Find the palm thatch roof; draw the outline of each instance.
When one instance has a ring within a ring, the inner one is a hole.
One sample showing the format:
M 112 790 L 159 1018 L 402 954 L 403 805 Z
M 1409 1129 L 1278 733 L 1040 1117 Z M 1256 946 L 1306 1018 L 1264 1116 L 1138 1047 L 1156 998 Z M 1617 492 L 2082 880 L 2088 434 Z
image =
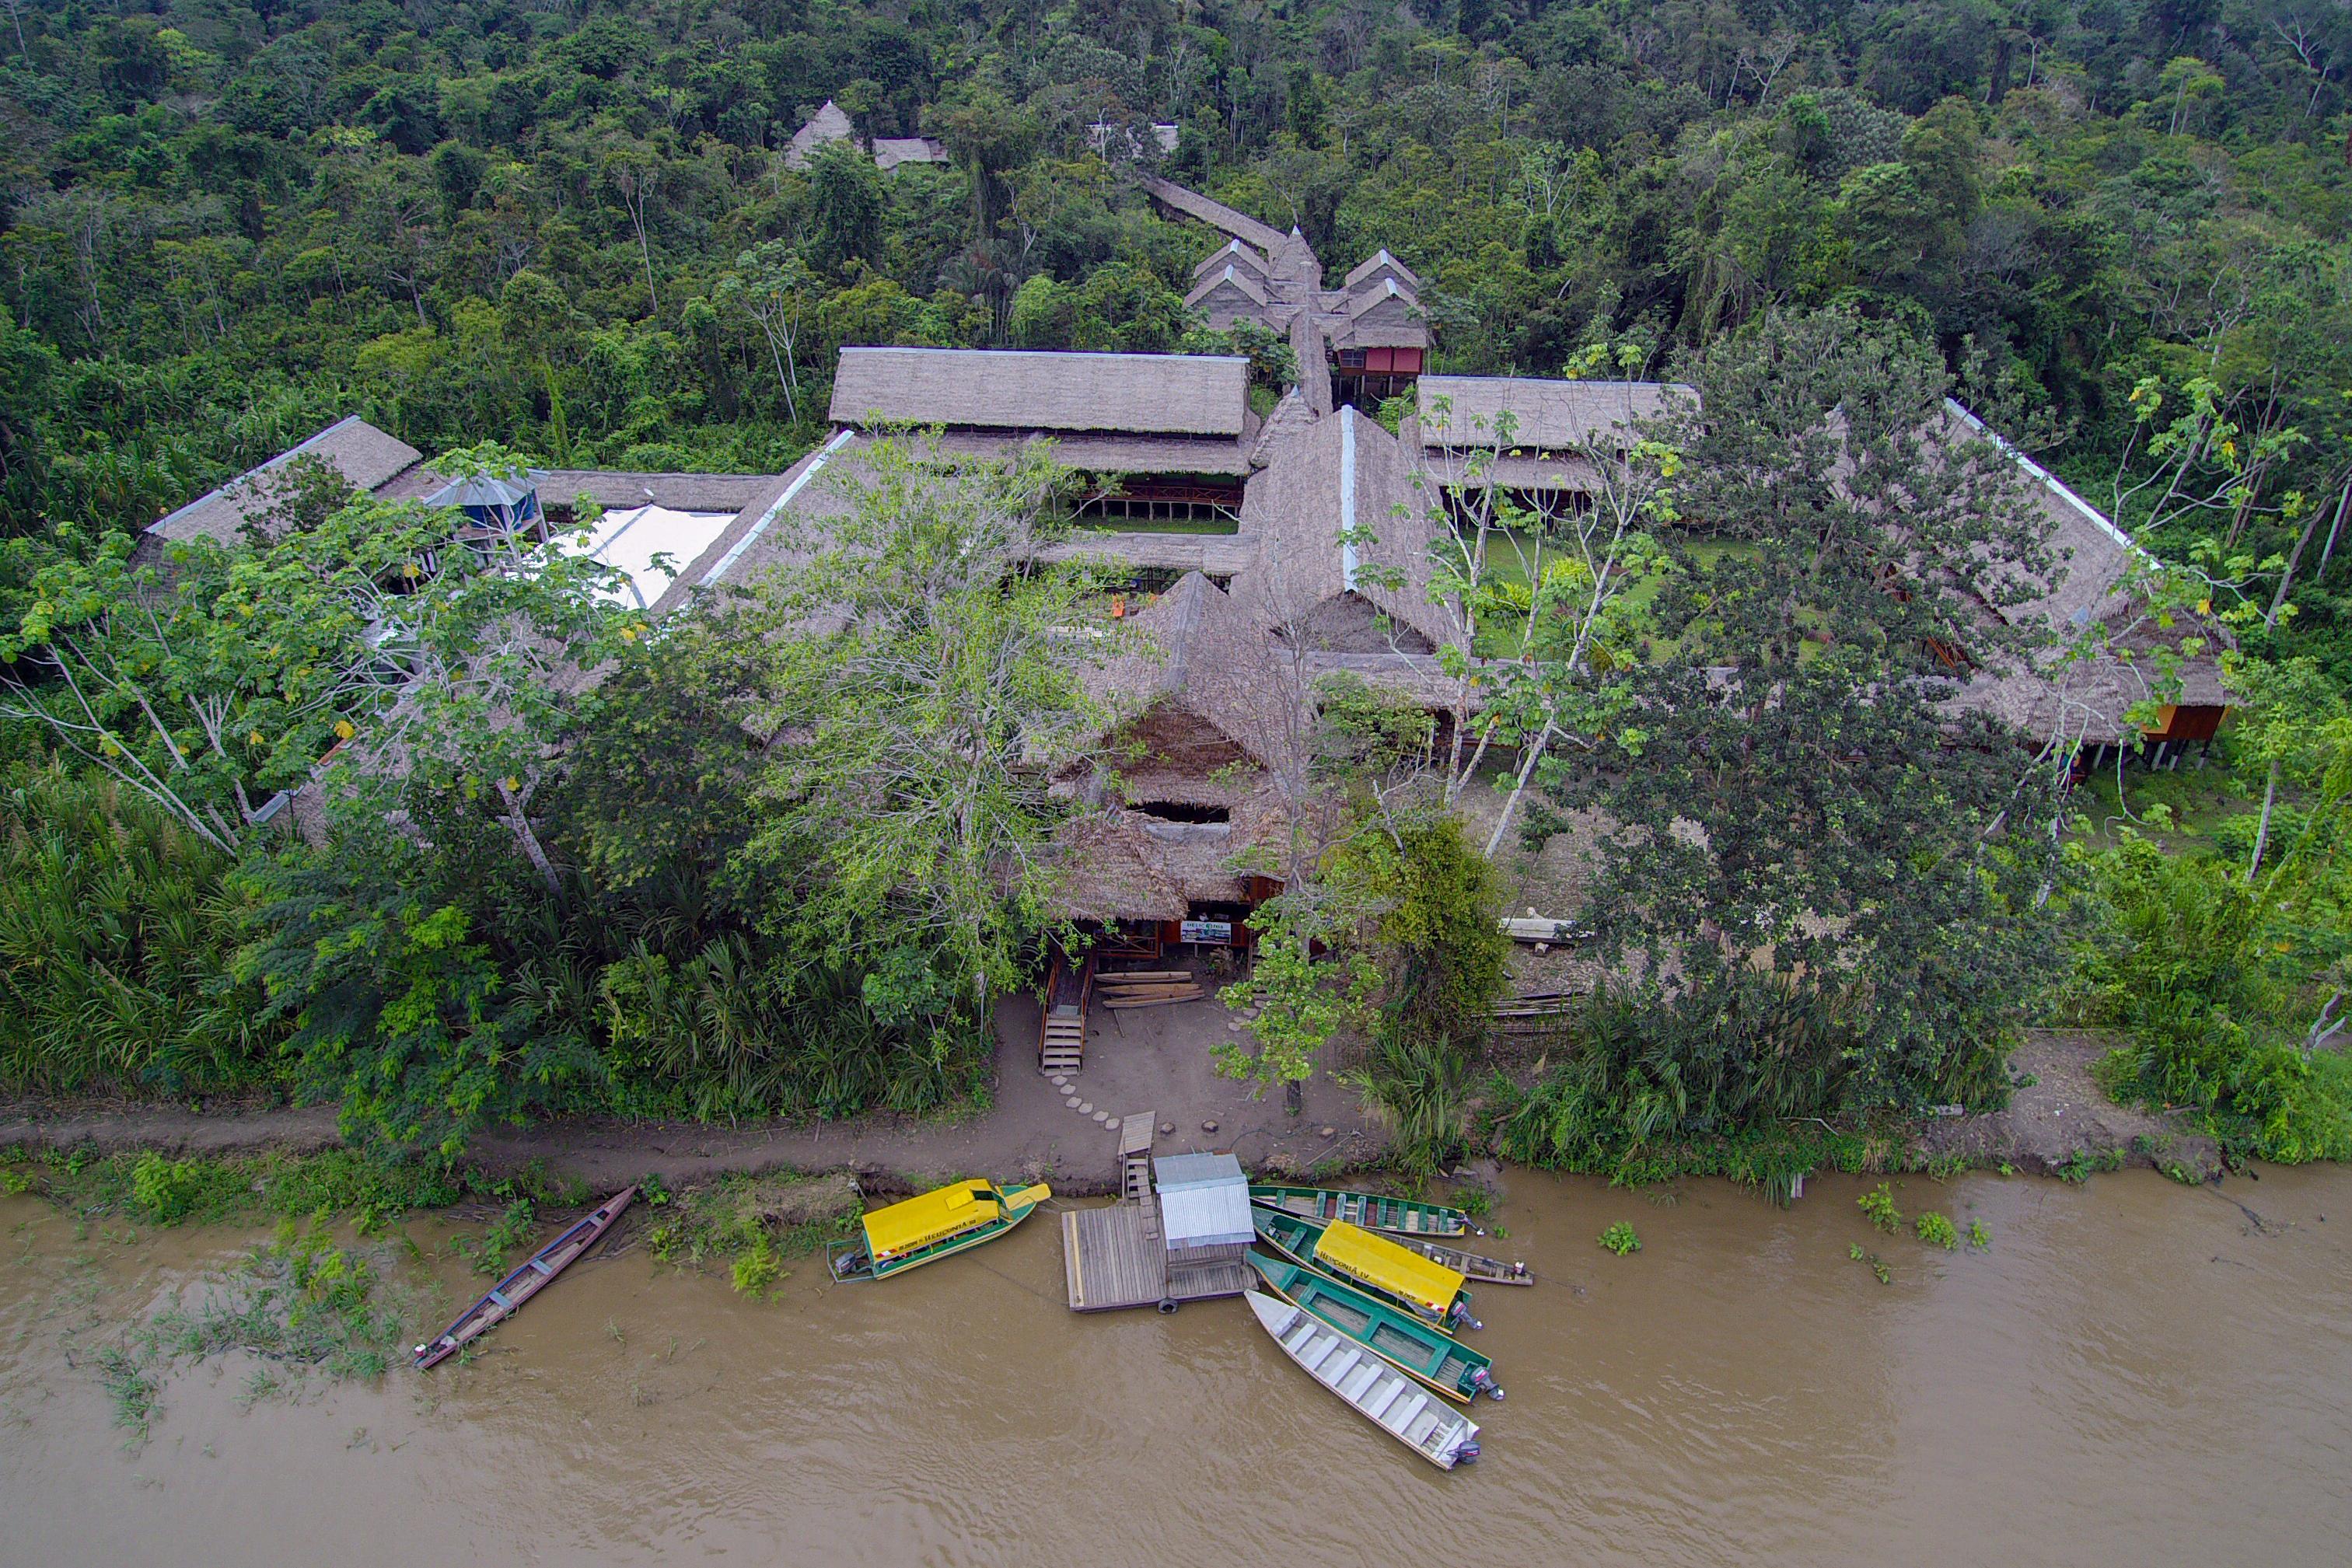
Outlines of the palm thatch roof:
M 1259 311 L 1269 306 L 1269 298 L 1260 277 L 1237 266 L 1229 265 L 1219 271 L 1204 276 L 1185 297 L 1185 305 L 1191 308 L 1202 308 L 1222 292 L 1238 298 L 1240 301 Z
M 1193 268 L 1194 277 L 1200 278 L 1230 267 L 1246 268 L 1262 281 L 1271 275 L 1271 262 L 1257 250 L 1237 239 L 1229 239 L 1225 244 L 1203 258 Z
M 1427 447 L 1494 445 L 1500 416 L 1507 412 L 1517 421 L 1511 446 L 1557 452 L 1572 450 L 1594 436 L 1605 436 L 1604 444 L 1630 444 L 1633 422 L 1662 417 L 1675 399 L 1696 397 L 1693 389 L 1671 383 L 1576 381 L 1511 377 L 1422 376 L 1417 382 L 1417 410 L 1423 444 Z
M 205 537 L 225 544 L 237 542 L 247 523 L 258 523 L 282 499 L 298 459 L 310 458 L 324 463 L 357 491 L 373 491 L 419 464 L 422 455 L 415 448 L 355 415 L 333 423 L 277 456 L 150 523 L 145 532 L 167 541 Z
M 810 120 L 793 135 L 786 149 L 784 162 L 788 169 L 800 171 L 809 168 L 813 153 L 820 147 L 832 142 L 856 140 L 855 127 L 848 115 L 829 98 Z
M 1429 601 L 1431 524 L 1413 502 L 1410 464 L 1401 442 L 1349 405 L 1279 442 L 1265 466 L 1250 480 L 1243 510 L 1243 537 L 1257 546 L 1251 567 L 1234 580 L 1234 595 L 1264 628 L 1335 632 L 1333 601 L 1352 599 L 1388 618 L 1413 652 L 1433 652 L 1452 635 L 1451 622 Z M 1400 588 L 1381 580 L 1391 574 L 1402 580 Z
M 862 347 L 842 349 L 829 416 L 839 424 L 862 424 L 878 421 L 979 429 L 1241 437 L 1246 429 L 1248 361 L 1241 357 Z
M 1204 727 L 1189 746 L 1185 770 L 1203 774 L 1244 758 L 1265 767 L 1282 760 L 1283 736 L 1294 727 L 1277 709 L 1286 697 L 1265 671 L 1268 649 L 1265 633 L 1241 604 L 1198 572 L 1191 572 L 1134 617 L 1130 624 L 1145 644 L 1104 665 L 1092 683 L 1122 726 L 1136 724 L 1156 710 L 1177 709 Z M 1160 747 L 1148 752 L 1167 764 L 1171 753 Z
M 1342 287 L 1352 294 L 1362 286 L 1383 276 L 1392 278 L 1410 291 L 1417 292 L 1422 284 L 1421 278 L 1383 247 L 1347 274 Z

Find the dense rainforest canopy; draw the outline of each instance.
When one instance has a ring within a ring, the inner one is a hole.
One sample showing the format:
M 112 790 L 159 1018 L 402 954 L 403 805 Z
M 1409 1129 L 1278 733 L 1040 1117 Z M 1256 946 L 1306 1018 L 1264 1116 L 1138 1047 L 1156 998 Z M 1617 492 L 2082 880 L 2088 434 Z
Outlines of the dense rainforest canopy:
M 2071 1007 L 2179 1037 L 2137 1065 L 2141 1088 L 2263 1116 L 2293 1064 L 2244 1068 L 2248 1029 L 2305 1032 L 2315 962 L 2343 946 L 2332 847 L 2352 659 L 2340 555 L 2352 441 L 2352 16 L 2339 0 L 1728 0 L 1544 5 L 1539 0 L 833 4 L 821 0 L 6 5 L 0 90 L 0 601 L 87 571 L 103 545 L 351 413 L 434 455 L 492 441 L 565 465 L 777 473 L 821 434 L 835 349 L 846 343 L 1278 352 L 1208 332 L 1181 303 L 1210 236 L 1154 210 L 1121 149 L 1309 241 L 1335 269 L 1387 246 L 1422 275 L 1439 371 L 1555 374 L 1601 345 L 1627 374 L 1663 377 L 1767 320 L 1837 307 L 1949 365 L 2048 464 L 2236 610 L 2249 688 L 2283 692 L 2256 727 L 2293 885 L 2125 846 L 2094 878 L 2116 919 L 2086 950 Z M 579 780 L 551 805 L 553 851 L 598 898 L 397 858 L 247 859 L 226 883 L 219 844 L 145 816 L 113 852 L 172 869 L 131 885 L 46 851 L 137 807 L 59 765 L 28 729 L 0 730 L 0 758 L 27 779 L 0 819 L 11 867 L 120 915 L 90 941 L 83 977 L 19 967 L 0 1071 L 12 1082 L 239 1083 L 283 1040 L 324 1092 L 366 1067 L 362 1109 L 397 1142 L 460 1134 L 472 1116 L 567 1102 L 719 1112 L 940 1103 L 971 1082 L 974 1030 L 898 956 L 776 944 L 757 912 L 790 867 L 737 854 L 759 832 L 752 762 L 729 713 L 702 711 L 676 682 L 748 657 L 714 631 L 651 650 L 577 716 L 576 754 L 646 763 L 652 723 L 694 727 L 703 750 L 659 756 L 698 791 L 693 821 L 648 818 L 622 777 Z M 829 99 L 868 137 L 932 136 L 949 160 L 882 170 L 845 145 L 788 162 L 791 136 Z M 2297 970 L 2185 977 L 2163 953 L 2290 950 Z M 374 1019 L 439 1013 L 473 1044 L 387 1043 Z M 460 791 L 415 807 L 457 846 L 485 828 Z M 29 895 L 0 944 L 55 942 L 54 922 Z M 137 1009 L 106 987 L 130 953 L 147 981 Z M 1175 123 L 1173 152 L 1127 130 Z M 86 1037 L 107 1054 L 59 1071 Z
M 494 439 L 578 464 L 774 470 L 814 432 L 835 347 L 845 341 L 1173 349 L 1202 233 L 1169 224 L 1091 146 L 1097 121 L 1179 122 L 1174 174 L 1307 237 L 1341 267 L 1386 245 L 1427 277 L 1441 371 L 1553 373 L 1588 339 L 1695 345 L 1768 308 L 1858 300 L 1958 351 L 1971 335 L 2062 421 L 2058 464 L 2096 502 L 2200 395 L 2240 437 L 2196 458 L 2200 502 L 2249 480 L 2221 534 L 2318 505 L 2344 461 L 2352 16 L 2326 0 L 1771 5 L 833 5 L 184 4 L 15 7 L 0 45 L 5 329 L 0 425 L 10 527 L 134 525 L 351 411 L 430 451 Z M 954 162 L 878 172 L 852 156 L 788 171 L 781 149 L 827 97 L 872 135 L 936 135 Z M 2169 485 L 2125 504 L 2145 522 Z

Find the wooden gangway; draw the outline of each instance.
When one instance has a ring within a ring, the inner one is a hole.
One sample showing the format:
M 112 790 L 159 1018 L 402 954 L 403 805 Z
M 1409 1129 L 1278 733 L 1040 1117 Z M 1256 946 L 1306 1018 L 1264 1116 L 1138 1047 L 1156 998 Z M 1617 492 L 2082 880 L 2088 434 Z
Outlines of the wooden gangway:
M 1119 1155 L 1121 1172 L 1121 1199 L 1129 1202 L 1144 1202 L 1151 1197 L 1150 1165 L 1156 1112 L 1145 1111 L 1122 1117 L 1119 1136 Z
M 1167 206 L 1205 223 L 1264 252 L 1271 253 L 1286 236 L 1277 229 L 1213 199 L 1161 178 L 1148 175 L 1143 183 L 1148 193 Z

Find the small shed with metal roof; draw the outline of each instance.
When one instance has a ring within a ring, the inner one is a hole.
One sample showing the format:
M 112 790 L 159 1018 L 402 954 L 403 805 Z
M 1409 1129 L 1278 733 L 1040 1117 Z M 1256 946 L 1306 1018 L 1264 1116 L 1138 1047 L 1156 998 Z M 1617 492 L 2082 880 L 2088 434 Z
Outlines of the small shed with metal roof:
M 1230 1154 L 1192 1154 L 1159 1157 L 1155 1162 L 1155 1180 L 1160 1208 L 1163 1242 L 1171 1269 L 1236 1259 L 1247 1250 L 1254 1236 L 1246 1178 L 1235 1156 Z

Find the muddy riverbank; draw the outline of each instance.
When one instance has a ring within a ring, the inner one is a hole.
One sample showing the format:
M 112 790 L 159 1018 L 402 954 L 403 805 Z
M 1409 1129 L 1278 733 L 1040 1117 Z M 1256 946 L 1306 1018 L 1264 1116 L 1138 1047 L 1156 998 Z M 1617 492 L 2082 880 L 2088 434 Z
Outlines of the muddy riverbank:
M 657 1264 L 634 1228 L 546 1292 L 473 1364 L 245 1398 L 256 1364 L 236 1354 L 189 1366 L 162 1386 L 149 1441 L 127 1452 L 90 1357 L 121 1325 L 239 1253 L 258 1231 L 88 1228 L 30 1197 L 1 1197 L 0 1563 L 426 1563 L 486 1552 L 522 1562 L 638 1563 L 702 1557 L 767 1563 L 1088 1564 L 1125 1559 L 1339 1564 L 1465 1557 L 1460 1529 L 1476 1527 L 1476 1560 L 1538 1563 L 2339 1563 L 2352 1530 L 2351 1172 L 2326 1167 L 2189 1188 L 2143 1171 L 2096 1176 L 2085 1186 L 1985 1176 L 1892 1182 L 1906 1218 L 1929 1208 L 1986 1228 L 1989 1249 L 1947 1251 L 1872 1229 L 1853 1201 L 1869 1182 L 1822 1177 L 1788 1211 L 1716 1181 L 1638 1194 L 1514 1171 L 1491 1220 L 1542 1282 L 1480 1296 L 1483 1335 L 1512 1397 L 1480 1408 L 1487 1457 L 1451 1477 L 1422 1468 L 1303 1378 L 1230 1301 L 1080 1319 L 1064 1307 L 1057 1228 L 1035 1223 L 983 1250 L 879 1286 L 832 1287 L 803 1262 L 768 1301 Z M 471 1286 L 446 1216 L 410 1221 L 411 1271 L 439 1310 Z M 1618 1260 L 1593 1240 L 1616 1219 L 1636 1227 L 1643 1249 Z M 1859 1244 L 1889 1264 L 1888 1284 L 1848 1255 Z
M 778 1170 L 853 1172 L 870 1191 L 907 1191 L 971 1174 L 1048 1180 L 1071 1197 L 1116 1191 L 1116 1136 L 1104 1124 L 1146 1111 L 1171 1130 L 1160 1139 L 1162 1151 L 1205 1147 L 1234 1151 L 1254 1172 L 1305 1174 L 1364 1168 L 1378 1165 L 1386 1144 L 1351 1092 L 1322 1073 L 1307 1086 L 1305 1113 L 1291 1117 L 1276 1095 L 1262 1101 L 1211 1071 L 1207 1043 L 1224 1019 L 1212 1002 L 1110 1023 L 1126 1036 L 1097 1042 L 1087 1071 L 1061 1083 L 1038 1074 L 1030 1048 L 1013 1043 L 1034 1034 L 1034 1005 L 1020 998 L 1002 1027 L 996 1092 L 988 1109 L 953 1121 L 871 1115 L 832 1124 L 750 1123 L 729 1124 L 566 1119 L 488 1130 L 468 1147 L 469 1163 L 496 1175 L 532 1166 L 601 1188 L 652 1176 L 675 1186 Z M 2114 1104 L 2092 1082 L 2091 1067 L 2111 1040 L 2089 1030 L 2034 1030 L 2012 1058 L 2012 1073 L 2024 1082 L 2003 1112 L 1920 1124 L 1914 1133 L 1921 1154 L 2051 1175 L 2068 1168 L 2173 1167 L 2181 1177 L 2202 1180 L 2221 1168 L 2213 1144 L 2163 1118 Z M 231 1155 L 269 1150 L 311 1152 L 341 1145 L 332 1107 L 217 1106 L 204 1110 L 137 1103 L 0 1101 L 0 1147 Z

